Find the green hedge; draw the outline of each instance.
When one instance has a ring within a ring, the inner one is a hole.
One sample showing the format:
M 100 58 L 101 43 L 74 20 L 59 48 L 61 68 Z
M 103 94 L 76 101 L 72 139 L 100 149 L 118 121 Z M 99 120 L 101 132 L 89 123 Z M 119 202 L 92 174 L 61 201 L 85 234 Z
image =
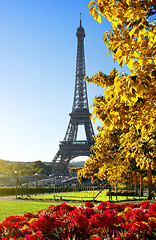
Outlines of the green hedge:
M 0 187 L 0 196 L 9 195 L 15 195 L 16 193 L 16 187 L 5 187 L 7 188 L 3 187 Z
M 112 196 L 134 196 L 135 194 L 135 192 L 133 191 L 128 191 L 118 192 L 114 192 L 112 191 L 111 193 L 107 192 L 106 195 L 107 196 L 111 195 Z
M 54 189 L 50 188 L 43 188 L 39 187 L 37 188 L 33 188 L 31 187 L 27 189 L 25 186 L 25 188 L 19 187 L 21 188 L 17 188 L 17 195 L 33 194 L 40 194 L 53 192 L 51 191 Z M 0 187 L 0 196 L 11 195 L 16 195 L 16 187 Z
M 39 187 L 35 188 L 31 187 L 25 188 L 27 187 L 21 187 L 19 188 L 18 186 L 17 191 L 17 195 L 35 194 L 37 194 L 51 193 L 58 192 L 71 192 L 73 191 L 73 187 Z M 12 195 L 16 195 L 16 187 L 0 187 L 0 196 Z

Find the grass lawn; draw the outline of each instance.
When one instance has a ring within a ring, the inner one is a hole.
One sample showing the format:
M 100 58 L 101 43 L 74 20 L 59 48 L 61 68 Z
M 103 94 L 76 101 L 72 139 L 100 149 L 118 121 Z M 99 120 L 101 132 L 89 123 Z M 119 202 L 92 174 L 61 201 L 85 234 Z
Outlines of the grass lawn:
M 58 202 L 60 203 L 54 202 L 56 203 L 46 202 L 42 202 L 22 201 L 0 201 L 0 222 L 2 222 L 7 216 L 16 215 L 22 216 L 24 213 L 28 212 L 32 212 L 36 213 L 40 210 L 43 209 L 47 209 L 45 208 L 51 205 L 57 205 L 62 203 Z M 68 203 L 72 206 L 78 206 L 81 204 L 79 203 Z
M 93 196 L 95 197 L 98 193 L 98 191 L 94 191 L 94 194 L 93 191 L 88 191 L 86 192 L 67 192 L 51 194 L 39 195 L 35 196 L 34 194 L 32 197 L 32 199 L 39 200 L 54 200 L 52 199 L 58 200 L 63 199 L 61 200 L 68 201 L 87 201 L 91 201 L 93 200 Z M 112 196 L 112 201 L 126 201 L 139 200 L 139 197 L 127 196 L 129 197 L 123 196 L 117 196 L 117 198 L 116 200 L 116 196 Z M 105 189 L 96 197 L 95 202 L 97 201 L 99 202 L 103 201 L 107 201 L 109 200 L 109 196 L 106 196 L 106 192 L 109 191 Z M 142 197 L 141 199 L 146 200 L 146 197 Z
M 53 205 L 57 205 L 62 203 L 60 202 L 34 202 L 30 200 L 31 201 L 2 201 L 4 200 L 0 201 L 0 222 L 2 222 L 7 216 L 14 215 L 22 215 L 27 212 L 32 212 L 37 213 L 39 210 L 44 209 L 48 206 L 52 204 Z M 95 197 L 98 192 L 98 191 L 88 191 L 87 194 L 83 192 L 69 192 L 61 193 L 49 194 L 34 196 L 33 194 L 32 199 L 39 200 L 53 200 L 55 196 L 56 201 L 62 199 L 62 202 L 67 201 L 68 201 L 67 203 L 72 206 L 77 206 L 82 205 L 82 201 L 86 202 L 87 201 L 92 201 L 93 197 L 93 193 Z M 124 196 L 118 196 L 116 200 L 116 196 L 112 196 L 112 201 L 126 201 L 137 200 L 140 198 L 138 197 L 132 197 L 128 196 L 128 198 Z M 106 196 L 106 191 L 104 190 L 97 196 L 96 201 L 108 201 L 110 197 Z M 145 196 L 142 200 L 146 200 Z M 76 201 L 78 202 L 71 202 L 69 201 Z

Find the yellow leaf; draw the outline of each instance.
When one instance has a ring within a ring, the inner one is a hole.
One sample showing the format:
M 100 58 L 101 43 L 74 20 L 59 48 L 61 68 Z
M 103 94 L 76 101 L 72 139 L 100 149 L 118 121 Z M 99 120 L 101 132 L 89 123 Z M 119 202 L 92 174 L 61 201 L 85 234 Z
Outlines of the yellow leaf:
M 101 23 L 101 16 L 99 14 L 96 20 L 97 22 Z
M 118 21 L 114 21 L 113 24 L 114 27 L 117 27 L 119 23 Z
M 98 22 L 101 23 L 101 17 L 95 9 L 95 7 L 93 7 L 94 9 L 92 11 L 93 18 Z
M 132 37 L 132 36 L 135 32 L 137 28 L 138 27 L 136 27 L 132 28 L 132 29 L 129 33 L 130 37 Z
M 118 47 L 116 54 L 115 53 L 115 57 L 118 61 L 118 57 L 119 59 L 122 54 L 122 50 L 119 48 Z
M 110 119 L 107 118 L 104 122 L 105 125 L 109 128 L 111 124 L 111 123 Z
M 98 238 L 100 237 L 96 234 L 92 235 L 88 238 L 88 240 L 92 240 L 96 238 Z
M 128 61 L 127 65 L 131 70 L 134 62 L 134 59 L 132 58 Z
M 96 10 L 95 11 L 95 7 L 92 12 L 93 17 L 96 21 L 98 17 L 98 14 Z
M 95 1 L 94 0 L 92 1 L 88 4 L 88 8 L 92 7 L 90 6 L 96 3 L 95 2 Z
M 93 5 L 91 8 L 90 6 L 89 13 L 92 14 L 94 7 Z
M 134 51 L 134 53 L 133 53 L 135 58 L 139 58 L 140 56 L 140 54 L 138 52 Z
M 141 93 L 143 91 L 144 87 L 144 85 L 143 84 L 139 84 L 137 87 L 137 94 Z
M 126 0 L 126 3 L 129 5 L 130 0 Z

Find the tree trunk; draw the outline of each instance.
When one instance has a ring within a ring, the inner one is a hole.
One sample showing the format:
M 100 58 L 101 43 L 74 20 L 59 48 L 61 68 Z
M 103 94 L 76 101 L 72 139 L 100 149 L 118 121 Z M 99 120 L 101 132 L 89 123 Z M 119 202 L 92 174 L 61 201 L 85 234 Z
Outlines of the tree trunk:
M 109 201 L 112 200 L 111 187 L 110 181 L 109 183 Z
M 152 172 L 151 165 L 150 163 L 147 170 L 148 184 L 147 182 L 148 189 L 147 198 L 148 200 L 152 200 L 153 195 L 152 191 L 153 191 L 152 176 Z
M 117 199 L 117 190 L 118 192 L 117 184 L 119 183 L 116 183 L 116 201 Z
M 135 196 L 138 196 L 138 185 L 137 172 L 135 170 Z
M 134 190 L 133 183 L 133 176 L 131 171 L 130 174 L 130 187 L 132 192 Z
M 144 173 L 140 172 L 140 196 L 143 196 L 143 174 Z

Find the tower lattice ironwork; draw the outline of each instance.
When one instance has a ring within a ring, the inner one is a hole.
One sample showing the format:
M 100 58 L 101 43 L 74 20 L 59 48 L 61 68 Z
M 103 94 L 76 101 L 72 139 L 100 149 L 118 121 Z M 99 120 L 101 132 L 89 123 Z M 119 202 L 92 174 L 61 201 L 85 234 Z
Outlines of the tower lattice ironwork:
M 60 142 L 59 149 L 57 153 L 51 163 L 52 171 L 55 175 L 59 175 L 66 172 L 69 162 L 74 158 L 80 156 L 89 156 L 91 153 L 90 147 L 94 144 L 94 132 L 91 121 L 90 116 L 88 104 L 87 90 L 86 83 L 84 79 L 85 73 L 85 63 L 84 46 L 84 42 L 85 32 L 81 22 L 81 16 L 80 19 L 80 25 L 77 30 L 76 34 L 77 38 L 77 54 L 76 69 L 75 88 L 73 104 L 72 111 L 69 115 L 70 115 L 70 119 L 64 139 Z M 85 130 L 86 140 L 81 141 L 77 140 L 78 130 L 78 125 L 83 125 Z

